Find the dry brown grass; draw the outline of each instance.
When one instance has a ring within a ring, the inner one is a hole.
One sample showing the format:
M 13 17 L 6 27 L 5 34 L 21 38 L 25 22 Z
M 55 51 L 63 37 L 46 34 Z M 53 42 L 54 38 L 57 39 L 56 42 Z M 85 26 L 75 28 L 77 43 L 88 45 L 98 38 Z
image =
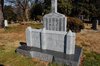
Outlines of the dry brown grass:
M 12 32 L 7 32 L 3 29 L 0 29 L 0 46 L 1 46 L 5 49 L 10 49 L 10 47 L 13 48 L 15 48 L 19 46 L 19 42 L 25 42 L 25 30 L 27 26 L 26 25 L 22 25 L 22 26 L 17 25 L 16 29 L 17 28 L 14 33 L 14 29 Z M 88 31 L 87 29 L 81 32 L 82 33 L 77 33 L 77 40 L 76 38 L 77 42 L 77 46 L 78 45 L 82 47 L 86 50 L 92 51 L 92 50 L 98 53 L 100 53 L 100 31 L 97 32 L 89 29 Z M 19 29 L 19 31 L 16 31 L 17 30 Z
M 84 50 L 89 51 L 93 51 L 99 53 L 100 53 L 100 29 L 99 31 L 100 27 L 100 25 L 98 31 L 92 30 L 88 29 L 90 30 L 86 29 L 81 32 L 82 33 L 77 33 L 77 40 L 76 38 L 77 42 L 77 45 L 81 46 L 81 48 L 82 46 Z M 87 27 L 90 28 L 90 27 L 91 26 Z
M 0 57 L 0 64 L 4 64 L 5 66 L 17 66 L 19 65 L 14 65 L 16 61 L 18 63 L 19 63 L 20 66 L 24 66 L 22 65 L 26 66 L 30 63 L 27 63 L 28 62 L 32 63 L 28 66 L 33 66 L 31 65 L 36 66 L 47 66 L 48 64 L 48 63 L 40 61 L 37 61 L 36 65 L 34 61 L 34 64 L 33 61 L 29 61 L 29 59 L 25 59 L 23 57 L 19 57 L 15 52 L 14 54 L 15 49 L 19 46 L 19 42 L 26 42 L 25 37 L 25 29 L 30 25 L 19 25 L 21 26 L 17 25 L 11 25 L 9 28 L 5 29 L 0 29 L 0 54 L 1 52 Z M 36 28 L 40 26 L 38 24 L 37 26 L 36 25 L 32 26 L 32 27 Z M 27 62 L 26 63 L 26 65 L 22 63 Z M 4 59 L 7 57 L 9 59 Z M 22 59 L 24 59 L 23 62 L 22 61 Z M 9 55 L 6 55 L 7 54 Z
M 13 29 L 11 28 L 7 30 L 1 29 L 0 30 L 0 49 L 3 50 L 5 51 L 3 52 L 8 52 L 12 51 L 12 48 L 14 50 L 15 49 L 19 46 L 19 42 L 25 42 L 25 30 L 27 26 L 28 25 L 19 25 L 21 26 L 17 25 L 15 25 L 11 27 L 15 27 Z M 93 51 L 99 53 L 100 53 L 100 31 L 97 32 L 89 29 L 90 30 L 86 29 L 84 30 L 80 33 L 77 33 L 77 39 L 76 37 L 77 43 L 77 45 L 83 47 L 84 51 L 89 52 Z M 14 53 L 15 54 L 15 58 L 14 56 L 15 60 L 13 58 L 13 56 L 11 53 L 12 57 L 9 57 L 10 55 L 8 57 L 9 59 L 14 60 L 14 61 L 11 62 L 8 60 L 3 59 L 3 57 L 1 61 L 3 62 L 3 60 L 5 60 L 5 62 L 3 64 L 6 66 L 10 66 L 10 64 L 14 64 L 11 66 L 15 66 L 13 65 L 17 62 L 21 64 L 19 65 L 24 65 L 22 63 L 24 63 L 24 61 L 26 62 L 30 62 L 28 61 L 27 60 L 23 58 L 24 60 L 23 62 L 19 59 L 21 58 L 19 57 L 16 58 L 16 54 Z M 33 63 L 34 62 L 33 66 L 35 63 L 35 66 L 48 66 L 49 63 L 35 60 L 36 59 L 32 59 Z M 38 28 L 38 26 L 36 25 L 32 26 L 35 28 Z M 25 63 L 27 64 L 29 63 Z
M 18 34 L 20 33 L 4 33 L 4 32 L 3 28 L 1 31 L 0 29 L 0 46 L 4 45 L 4 49 L 8 50 L 7 51 L 13 48 L 19 47 L 18 46 L 20 41 L 25 41 L 25 34 L 23 33 Z
M 19 42 L 25 42 L 25 29 L 29 26 L 33 27 L 34 28 L 40 28 L 41 26 L 41 24 L 29 24 L 31 23 L 23 25 L 18 24 L 10 25 L 11 26 L 6 29 L 0 29 L 0 46 L 4 46 L 2 47 L 7 50 L 8 49 L 15 48 L 19 46 Z

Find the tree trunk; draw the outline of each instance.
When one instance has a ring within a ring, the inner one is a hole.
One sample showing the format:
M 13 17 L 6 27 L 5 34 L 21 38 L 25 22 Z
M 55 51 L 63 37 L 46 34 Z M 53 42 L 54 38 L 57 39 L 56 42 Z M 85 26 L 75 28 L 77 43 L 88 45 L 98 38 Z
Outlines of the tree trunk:
M 0 0 L 0 27 L 3 27 L 3 20 L 4 20 L 3 16 L 3 12 L 4 0 Z
M 23 9 L 23 22 L 28 21 L 29 21 L 29 14 L 28 11 L 29 13 L 28 9 Z
M 25 9 L 25 17 L 26 21 L 29 21 L 29 14 L 28 11 L 29 13 L 28 9 Z

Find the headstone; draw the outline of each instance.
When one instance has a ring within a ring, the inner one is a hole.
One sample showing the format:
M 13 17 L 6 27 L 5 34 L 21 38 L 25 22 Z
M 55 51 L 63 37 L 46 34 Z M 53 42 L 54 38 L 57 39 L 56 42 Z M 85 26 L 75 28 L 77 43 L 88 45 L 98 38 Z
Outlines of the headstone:
M 8 27 L 8 21 L 6 20 L 4 20 L 4 27 Z
M 75 36 L 73 36 L 74 34 L 70 31 L 67 36 L 66 27 L 67 23 L 66 23 L 67 21 L 65 15 L 61 14 L 57 12 L 57 0 L 51 0 L 52 6 L 52 12 L 44 16 L 43 19 L 44 28 L 39 30 L 40 29 L 33 29 L 29 27 L 26 29 L 26 36 L 27 46 L 35 47 L 40 48 L 44 50 L 51 50 L 59 52 L 61 52 L 69 54 L 74 54 L 75 48 Z M 69 34 L 70 32 L 71 34 L 71 35 Z
M 96 20 L 97 24 L 97 30 L 99 25 L 99 20 Z
M 91 21 L 92 23 L 92 27 L 90 27 L 94 30 L 97 30 L 98 29 L 98 25 L 99 21 L 97 18 L 98 17 L 92 17 Z
M 79 19 L 84 20 L 84 15 L 80 15 L 79 18 Z
M 92 27 L 90 27 L 94 30 L 97 30 L 98 22 L 97 17 L 92 17 Z
M 26 56 L 29 51 L 32 58 L 36 58 L 44 61 L 53 62 L 51 61 L 59 62 L 63 62 L 65 64 L 69 64 L 67 65 L 71 64 L 75 66 L 79 66 L 78 64 L 80 60 L 81 52 L 82 50 L 79 48 L 75 48 L 75 42 L 76 44 L 75 40 L 76 36 L 75 33 L 74 33 L 71 31 L 70 30 L 67 34 L 66 30 L 68 29 L 66 29 L 67 23 L 67 18 L 65 17 L 66 16 L 57 12 L 57 0 L 51 0 L 52 6 L 51 4 L 52 8 L 51 10 L 53 11 L 51 13 L 47 14 L 43 17 L 43 25 L 44 25 L 43 29 L 33 29 L 30 27 L 29 26 L 26 30 L 26 40 L 27 44 L 26 47 L 20 46 L 24 48 L 17 48 L 20 49 L 24 50 L 22 53 L 25 51 Z M 31 49 L 25 50 L 25 47 L 27 49 L 28 46 Z M 78 49 L 80 50 L 77 50 Z

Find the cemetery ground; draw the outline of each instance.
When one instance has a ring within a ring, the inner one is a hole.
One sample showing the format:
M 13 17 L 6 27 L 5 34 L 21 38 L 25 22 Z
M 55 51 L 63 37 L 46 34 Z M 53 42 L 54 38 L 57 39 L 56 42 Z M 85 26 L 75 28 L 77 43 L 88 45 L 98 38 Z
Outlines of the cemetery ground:
M 55 63 L 49 64 L 46 62 L 39 61 L 38 59 L 33 59 L 26 57 L 25 57 L 21 55 L 16 53 L 15 51 L 18 46 L 19 46 L 19 42 L 26 42 L 25 39 L 25 30 L 28 26 L 32 26 L 34 28 L 38 28 L 36 29 L 42 28 L 42 24 L 38 23 L 30 23 L 26 24 L 15 24 L 11 25 L 7 28 L 3 29 L 0 29 L 0 65 L 9 66 L 48 66 L 46 65 L 53 66 L 62 66 Z M 77 45 L 83 48 L 83 52 L 82 63 L 81 61 L 82 65 L 80 66 L 100 66 L 100 33 L 99 29 L 98 31 L 95 31 L 90 29 L 86 26 L 87 28 L 83 30 L 81 31 L 83 32 L 77 33 Z M 100 30 L 100 25 L 99 28 Z

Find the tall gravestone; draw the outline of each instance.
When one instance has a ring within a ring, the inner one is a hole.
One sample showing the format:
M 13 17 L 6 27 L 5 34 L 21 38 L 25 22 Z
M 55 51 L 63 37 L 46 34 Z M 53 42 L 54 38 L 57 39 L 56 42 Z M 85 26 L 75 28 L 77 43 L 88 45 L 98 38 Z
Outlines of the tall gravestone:
M 20 46 L 17 50 L 18 53 L 19 51 L 19 53 L 33 58 L 37 58 L 43 61 L 53 62 L 54 61 L 59 63 L 63 63 L 68 65 L 71 66 L 79 66 L 80 58 L 82 50 L 81 48 L 77 47 L 75 47 L 75 45 L 76 41 L 75 43 L 76 34 L 71 31 L 67 32 L 66 33 L 67 27 L 66 28 L 67 23 L 67 19 L 66 16 L 57 12 L 57 0 L 51 0 L 52 6 L 51 4 L 52 10 L 51 8 L 51 13 L 47 14 L 43 17 L 43 24 L 44 28 L 42 29 L 33 29 L 30 27 L 29 26 L 26 30 L 26 41 L 27 45 L 26 46 L 24 45 Z

